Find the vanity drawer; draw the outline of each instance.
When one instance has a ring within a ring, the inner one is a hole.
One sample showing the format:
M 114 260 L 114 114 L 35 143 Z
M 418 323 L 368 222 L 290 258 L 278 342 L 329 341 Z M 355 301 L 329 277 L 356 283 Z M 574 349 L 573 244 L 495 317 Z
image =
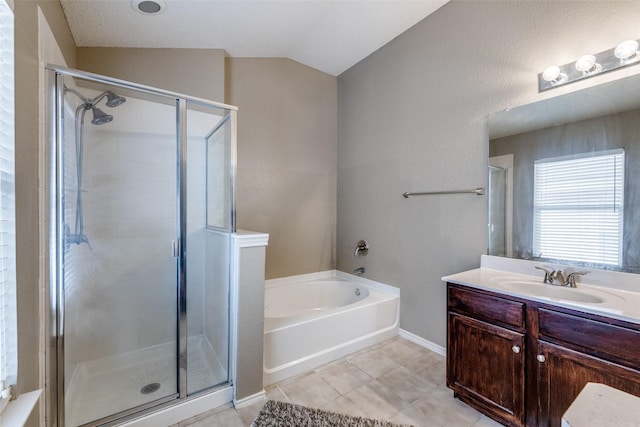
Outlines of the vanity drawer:
M 467 288 L 457 287 L 456 285 L 448 284 L 448 309 L 487 321 L 492 322 L 498 322 L 502 324 L 514 327 L 521 330 L 524 329 L 525 307 L 524 303 L 477 291 Z
M 560 343 L 600 358 L 625 365 L 640 370 L 640 361 L 637 357 L 640 353 L 640 328 L 633 329 L 546 309 L 541 307 L 538 311 L 539 331 L 539 339 Z

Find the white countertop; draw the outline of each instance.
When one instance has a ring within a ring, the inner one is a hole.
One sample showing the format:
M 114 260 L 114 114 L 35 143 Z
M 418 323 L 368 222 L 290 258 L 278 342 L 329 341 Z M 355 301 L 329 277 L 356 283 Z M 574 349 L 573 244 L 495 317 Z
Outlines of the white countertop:
M 640 398 L 605 385 L 597 383 L 588 383 L 562 417 L 562 427 L 640 427 Z
M 595 314 L 599 314 L 622 320 L 640 324 L 640 292 L 623 289 L 617 289 L 611 286 L 598 286 L 589 283 L 589 275 L 580 277 L 576 288 L 564 287 L 542 283 L 544 272 L 534 269 L 533 265 L 548 265 L 529 261 L 511 260 L 518 265 L 511 269 L 502 259 L 497 265 L 488 258 L 497 258 L 483 256 L 482 266 L 479 268 L 442 277 L 443 281 L 459 284 L 529 299 Z M 606 273 L 599 271 L 593 275 L 598 282 L 606 282 Z M 623 273 L 611 272 L 613 283 Z M 634 275 L 630 280 L 640 282 L 639 275 Z M 628 289 L 633 288 L 634 284 L 624 286 Z M 571 271 L 571 267 L 563 266 L 567 271 Z M 522 271 L 531 271 L 531 274 L 523 274 Z M 574 301 L 575 297 L 585 301 Z M 488 267 L 500 267 L 500 269 Z

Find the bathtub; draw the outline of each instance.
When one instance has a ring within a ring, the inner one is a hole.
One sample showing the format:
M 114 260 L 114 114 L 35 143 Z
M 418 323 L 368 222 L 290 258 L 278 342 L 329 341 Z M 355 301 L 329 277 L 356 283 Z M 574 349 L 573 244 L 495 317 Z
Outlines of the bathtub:
M 263 383 L 268 385 L 296 375 L 345 356 L 355 351 L 389 338 L 398 334 L 399 304 L 399 289 L 359 277 L 336 271 L 329 271 L 267 281 L 265 292 L 264 359 Z

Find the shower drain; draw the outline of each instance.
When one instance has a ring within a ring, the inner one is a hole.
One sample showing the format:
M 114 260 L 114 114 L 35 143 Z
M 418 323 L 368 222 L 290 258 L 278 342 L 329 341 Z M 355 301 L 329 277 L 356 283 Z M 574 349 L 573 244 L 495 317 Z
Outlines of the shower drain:
M 143 394 L 150 394 L 156 391 L 161 387 L 161 383 L 150 383 L 141 388 L 140 393 Z

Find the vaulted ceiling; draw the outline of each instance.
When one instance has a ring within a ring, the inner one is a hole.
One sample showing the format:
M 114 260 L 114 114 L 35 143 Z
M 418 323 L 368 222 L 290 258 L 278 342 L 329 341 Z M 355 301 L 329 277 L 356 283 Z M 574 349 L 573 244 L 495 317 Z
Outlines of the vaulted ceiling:
M 332 75 L 338 75 L 369 55 L 441 7 L 449 0 L 188 0 L 156 0 L 163 8 L 157 14 L 143 14 L 136 10 L 141 0 L 60 0 L 76 43 L 80 47 L 197 48 L 224 49 L 232 57 L 282 57 L 289 58 Z

